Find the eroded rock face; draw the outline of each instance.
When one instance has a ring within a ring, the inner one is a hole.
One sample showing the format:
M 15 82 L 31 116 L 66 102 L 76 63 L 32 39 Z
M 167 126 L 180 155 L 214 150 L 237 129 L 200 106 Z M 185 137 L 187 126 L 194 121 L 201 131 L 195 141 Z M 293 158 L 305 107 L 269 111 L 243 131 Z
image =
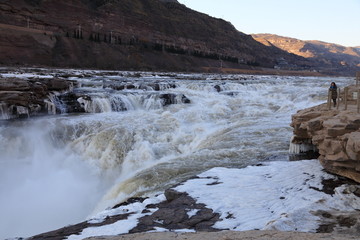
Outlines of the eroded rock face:
M 314 107 L 302 110 L 293 115 L 291 125 L 294 129 L 294 136 L 291 143 L 303 147 L 293 148 L 307 151 L 311 146 L 316 148 L 320 155 L 319 160 L 326 170 L 332 173 L 347 177 L 360 183 L 360 114 L 357 113 L 356 106 L 350 106 L 345 111 L 343 106 L 338 109 L 329 109 L 325 103 Z
M 46 114 L 77 113 L 96 113 L 114 111 L 126 111 L 131 109 L 135 106 L 129 106 L 126 100 L 128 95 L 134 94 L 138 96 L 137 101 L 141 105 L 148 99 L 152 99 L 160 105 L 165 107 L 172 104 L 191 103 L 190 99 L 183 94 L 171 93 L 163 92 L 168 89 L 176 88 L 175 83 L 144 83 L 138 84 L 122 82 L 118 83 L 104 81 L 103 89 L 105 89 L 103 93 L 92 92 L 87 90 L 79 89 L 78 82 L 66 79 L 63 75 L 59 77 L 39 78 L 30 77 L 28 78 L 0 78 L 0 119 L 27 118 L 35 115 Z M 123 97 L 114 97 L 113 90 Z M 134 89 L 135 92 L 129 92 Z M 139 92 L 135 90 L 144 90 Z
M 50 95 L 55 92 L 62 92 L 71 90 L 74 84 L 72 81 L 55 78 L 47 79 L 39 79 L 35 78 L 31 79 L 9 78 L 0 78 L 0 119 L 6 119 L 23 117 L 27 117 L 40 114 L 45 114 L 52 111 L 49 99 Z

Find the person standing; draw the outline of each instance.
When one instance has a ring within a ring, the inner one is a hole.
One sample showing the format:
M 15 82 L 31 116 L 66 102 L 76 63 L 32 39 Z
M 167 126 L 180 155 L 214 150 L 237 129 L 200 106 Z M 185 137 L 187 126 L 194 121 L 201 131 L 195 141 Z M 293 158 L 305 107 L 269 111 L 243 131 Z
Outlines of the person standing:
M 332 82 L 329 89 L 331 96 L 332 101 L 333 99 L 334 108 L 336 105 L 337 94 L 337 86 L 335 82 Z

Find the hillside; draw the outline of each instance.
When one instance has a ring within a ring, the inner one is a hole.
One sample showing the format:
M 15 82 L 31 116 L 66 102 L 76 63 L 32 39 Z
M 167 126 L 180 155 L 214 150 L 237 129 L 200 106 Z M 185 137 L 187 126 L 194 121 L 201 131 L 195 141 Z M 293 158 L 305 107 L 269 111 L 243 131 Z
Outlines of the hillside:
M 256 67 L 274 68 L 279 59 L 284 59 L 289 63 L 290 69 L 309 69 L 313 63 L 303 58 L 283 51 L 277 48 L 269 48 L 256 41 L 249 35 L 239 32 L 228 22 L 192 10 L 174 0 L 75 0 L 71 1 L 41 0 L 5 0 L 0 2 L 0 65 L 33 65 L 63 67 L 71 67 L 113 69 L 199 71 L 206 69 L 231 68 L 240 69 L 248 69 Z
M 274 46 L 286 51 L 308 59 L 315 63 L 318 69 L 328 71 L 332 69 L 340 71 L 360 71 L 360 47 L 345 47 L 340 45 L 318 41 L 305 41 L 292 38 L 286 37 L 270 34 L 253 34 L 254 39 L 267 46 Z
M 359 71 L 359 48 L 346 48 L 341 46 L 314 41 L 310 42 L 270 35 L 247 35 L 239 31 L 230 23 L 190 9 L 175 0 L 67 0 L 63 1 L 49 0 L 2 0 L 0 4 L 0 66 L 32 66 L 135 70 L 194 71 L 212 71 L 272 73 L 280 74 L 282 69 L 287 74 L 304 74 L 320 72 L 325 74 L 346 75 L 353 75 L 355 71 Z

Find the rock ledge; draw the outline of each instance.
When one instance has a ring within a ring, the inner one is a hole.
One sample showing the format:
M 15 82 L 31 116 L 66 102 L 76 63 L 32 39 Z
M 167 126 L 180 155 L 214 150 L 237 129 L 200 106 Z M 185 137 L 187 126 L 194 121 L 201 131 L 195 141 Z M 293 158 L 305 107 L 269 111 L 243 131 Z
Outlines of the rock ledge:
M 355 103 L 350 102 L 346 111 L 343 105 L 340 105 L 338 110 L 337 108 L 329 109 L 327 104 L 323 104 L 302 110 L 293 115 L 291 125 L 294 129 L 294 136 L 291 141 L 290 153 L 299 153 L 313 150 L 317 151 L 320 155 L 319 159 L 324 168 L 329 172 L 349 178 L 360 183 L 360 114 L 358 114 Z M 350 91 L 356 89 L 352 85 Z

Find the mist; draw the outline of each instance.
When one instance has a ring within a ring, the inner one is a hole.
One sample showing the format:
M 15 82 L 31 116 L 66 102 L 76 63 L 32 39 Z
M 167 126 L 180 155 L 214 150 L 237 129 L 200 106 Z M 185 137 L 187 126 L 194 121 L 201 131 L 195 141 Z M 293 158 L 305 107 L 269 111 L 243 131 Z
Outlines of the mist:
M 52 127 L 46 120 L 41 121 L 19 121 L 6 126 L 0 126 L 0 239 L 12 237 L 28 237 L 39 233 L 56 229 L 72 223 L 83 221 L 91 212 L 103 193 L 103 183 L 98 172 L 66 146 L 56 146 L 55 142 L 49 133 Z

